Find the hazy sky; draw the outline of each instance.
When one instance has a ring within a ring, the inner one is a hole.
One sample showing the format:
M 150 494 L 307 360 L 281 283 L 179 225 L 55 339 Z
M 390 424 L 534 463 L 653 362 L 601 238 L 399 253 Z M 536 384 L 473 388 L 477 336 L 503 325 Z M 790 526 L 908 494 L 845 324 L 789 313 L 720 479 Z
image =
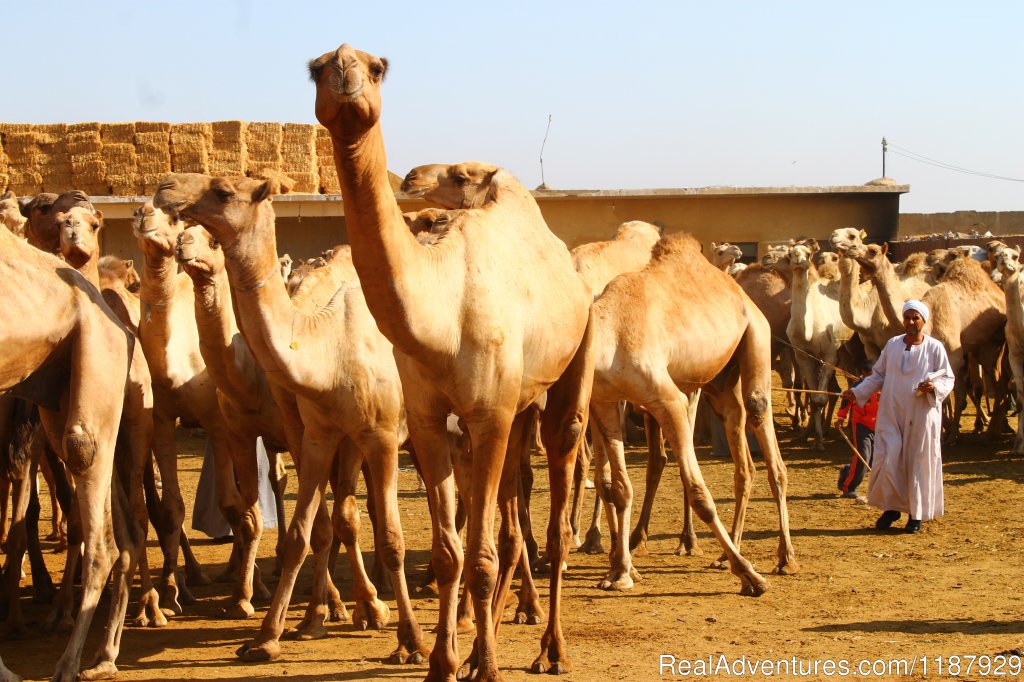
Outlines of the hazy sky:
M 912 187 L 902 201 L 902 211 L 1024 210 L 1024 184 L 946 170 L 894 154 L 910 152 L 971 171 L 1024 179 L 1024 51 L 1021 47 L 1024 4 L 943 2 L 501 2 L 198 1 L 136 2 L 20 2 L 4 6 L 6 93 L 0 106 L 0 120 L 34 123 L 133 120 L 314 122 L 314 90 L 306 75 L 306 61 L 344 43 L 389 59 L 382 122 L 390 169 L 400 174 L 421 163 L 482 160 L 506 167 L 532 188 L 542 182 L 539 158 L 549 114 L 553 118 L 544 153 L 544 179 L 554 187 L 568 189 L 861 184 L 881 175 L 881 138 L 892 143 L 886 174 Z

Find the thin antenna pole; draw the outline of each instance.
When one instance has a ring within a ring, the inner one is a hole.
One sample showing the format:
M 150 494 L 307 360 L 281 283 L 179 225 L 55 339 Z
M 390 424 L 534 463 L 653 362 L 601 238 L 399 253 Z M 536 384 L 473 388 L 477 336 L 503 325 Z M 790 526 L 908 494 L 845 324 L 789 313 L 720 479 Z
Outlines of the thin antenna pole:
M 882 139 L 882 177 L 886 177 L 886 155 L 888 146 L 887 141 L 884 136 Z
M 546 143 L 550 129 L 553 115 L 549 114 L 547 128 L 543 140 L 540 152 L 540 165 L 542 180 L 541 186 L 543 187 L 547 185 L 546 184 L 544 176 L 543 161 L 543 153 Z

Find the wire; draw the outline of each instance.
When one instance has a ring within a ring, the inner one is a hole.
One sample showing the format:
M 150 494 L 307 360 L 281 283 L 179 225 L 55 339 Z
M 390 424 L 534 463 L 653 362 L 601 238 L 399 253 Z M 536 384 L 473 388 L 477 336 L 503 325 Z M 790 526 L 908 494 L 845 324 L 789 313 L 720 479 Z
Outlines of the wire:
M 925 164 L 966 174 L 977 176 L 1016 182 L 1024 182 L 1024 179 L 1010 177 L 968 169 L 941 161 L 922 155 L 900 146 L 889 142 L 888 145 L 894 151 L 890 152 L 895 155 Z

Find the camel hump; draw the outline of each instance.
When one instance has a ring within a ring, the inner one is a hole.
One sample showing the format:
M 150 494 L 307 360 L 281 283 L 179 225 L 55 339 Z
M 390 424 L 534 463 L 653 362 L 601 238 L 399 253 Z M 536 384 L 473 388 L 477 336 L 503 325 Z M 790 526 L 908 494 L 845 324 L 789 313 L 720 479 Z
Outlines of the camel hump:
M 661 238 L 654 246 L 652 252 L 652 260 L 659 260 L 674 254 L 688 252 L 692 252 L 699 255 L 701 252 L 701 244 L 690 234 L 685 232 L 681 232 L 666 236 Z

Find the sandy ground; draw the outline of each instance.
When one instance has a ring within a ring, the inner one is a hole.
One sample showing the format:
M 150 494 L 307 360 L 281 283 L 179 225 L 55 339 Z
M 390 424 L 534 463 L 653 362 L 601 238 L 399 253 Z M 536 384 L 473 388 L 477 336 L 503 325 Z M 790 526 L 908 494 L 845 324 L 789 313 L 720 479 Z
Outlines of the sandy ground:
M 609 593 L 594 588 L 607 566 L 607 557 L 571 554 L 562 617 L 574 667 L 571 680 L 677 678 L 683 673 L 740 679 L 828 679 L 845 664 L 862 677 L 892 678 L 914 666 L 910 679 L 953 676 L 979 680 L 1020 669 L 1019 658 L 1001 667 L 983 658 L 1024 646 L 1022 607 L 1024 478 L 1021 459 L 1008 456 L 1009 440 L 991 444 L 969 436 L 945 453 L 946 517 L 926 524 L 918 535 L 873 530 L 877 510 L 834 494 L 838 467 L 850 458 L 845 445 L 836 439 L 823 454 L 779 431 L 790 476 L 789 500 L 793 537 L 802 571 L 791 577 L 770 576 L 770 590 L 760 598 L 740 597 L 737 578 L 707 566 L 718 551 L 709 532 L 700 530 L 703 557 L 675 557 L 682 499 L 674 462 L 669 463 L 652 520 L 648 555 L 634 559 L 643 578 L 631 592 Z M 214 584 L 194 589 L 198 601 L 163 629 L 126 629 L 119 664 L 121 680 L 216 679 L 353 680 L 371 678 L 418 680 L 425 676 L 426 665 L 390 666 L 381 661 L 394 647 L 394 622 L 382 632 L 355 632 L 350 624 L 330 624 L 328 638 L 308 643 L 284 642 L 281 659 L 267 664 L 244 664 L 235 659 L 235 648 L 254 635 L 268 604 L 257 603 L 257 616 L 244 622 L 215 617 L 228 585 Z M 764 573 L 775 567 L 777 517 L 761 465 L 742 546 L 744 554 Z M 408 548 L 407 573 L 417 583 L 428 559 L 429 522 L 423 495 L 417 492 L 415 475 L 405 466 L 400 483 L 402 517 Z M 38 634 L 19 641 L 0 641 L 0 651 L 7 666 L 31 679 L 48 678 L 68 634 Z M 526 669 L 537 654 L 543 626 L 511 625 L 509 609 L 499 633 L 500 660 L 506 680 L 530 680 Z M 732 464 L 700 447 L 702 469 L 727 524 L 732 516 Z M 180 467 L 187 496 L 195 489 L 203 443 L 182 430 Z M 212 576 L 227 562 L 230 546 L 196 540 L 197 553 Z M 634 519 L 642 500 L 645 453 L 633 447 L 626 453 L 635 488 Z M 533 507 L 540 528 L 546 527 L 547 481 L 538 461 L 537 490 Z M 416 614 L 427 631 L 436 623 L 436 598 L 415 598 Z M 301 577 L 289 618 L 292 625 L 301 617 L 310 578 L 307 570 Z M 42 619 L 46 607 L 32 604 L 27 584 L 20 593 L 29 620 Z M 272 570 L 273 539 L 265 537 L 259 556 L 266 577 Z M 348 566 L 341 560 L 336 576 L 344 597 L 351 598 Z M 91 658 L 106 608 L 104 600 L 84 657 Z M 64 559 L 47 544 L 47 560 L 57 580 Z M 155 567 L 160 558 L 151 532 L 148 557 Z M 471 636 L 459 637 L 459 655 L 469 654 Z M 754 675 L 740 666 L 774 662 Z M 289 505 L 294 504 L 295 472 L 289 480 Z M 547 578 L 538 582 L 546 604 Z

